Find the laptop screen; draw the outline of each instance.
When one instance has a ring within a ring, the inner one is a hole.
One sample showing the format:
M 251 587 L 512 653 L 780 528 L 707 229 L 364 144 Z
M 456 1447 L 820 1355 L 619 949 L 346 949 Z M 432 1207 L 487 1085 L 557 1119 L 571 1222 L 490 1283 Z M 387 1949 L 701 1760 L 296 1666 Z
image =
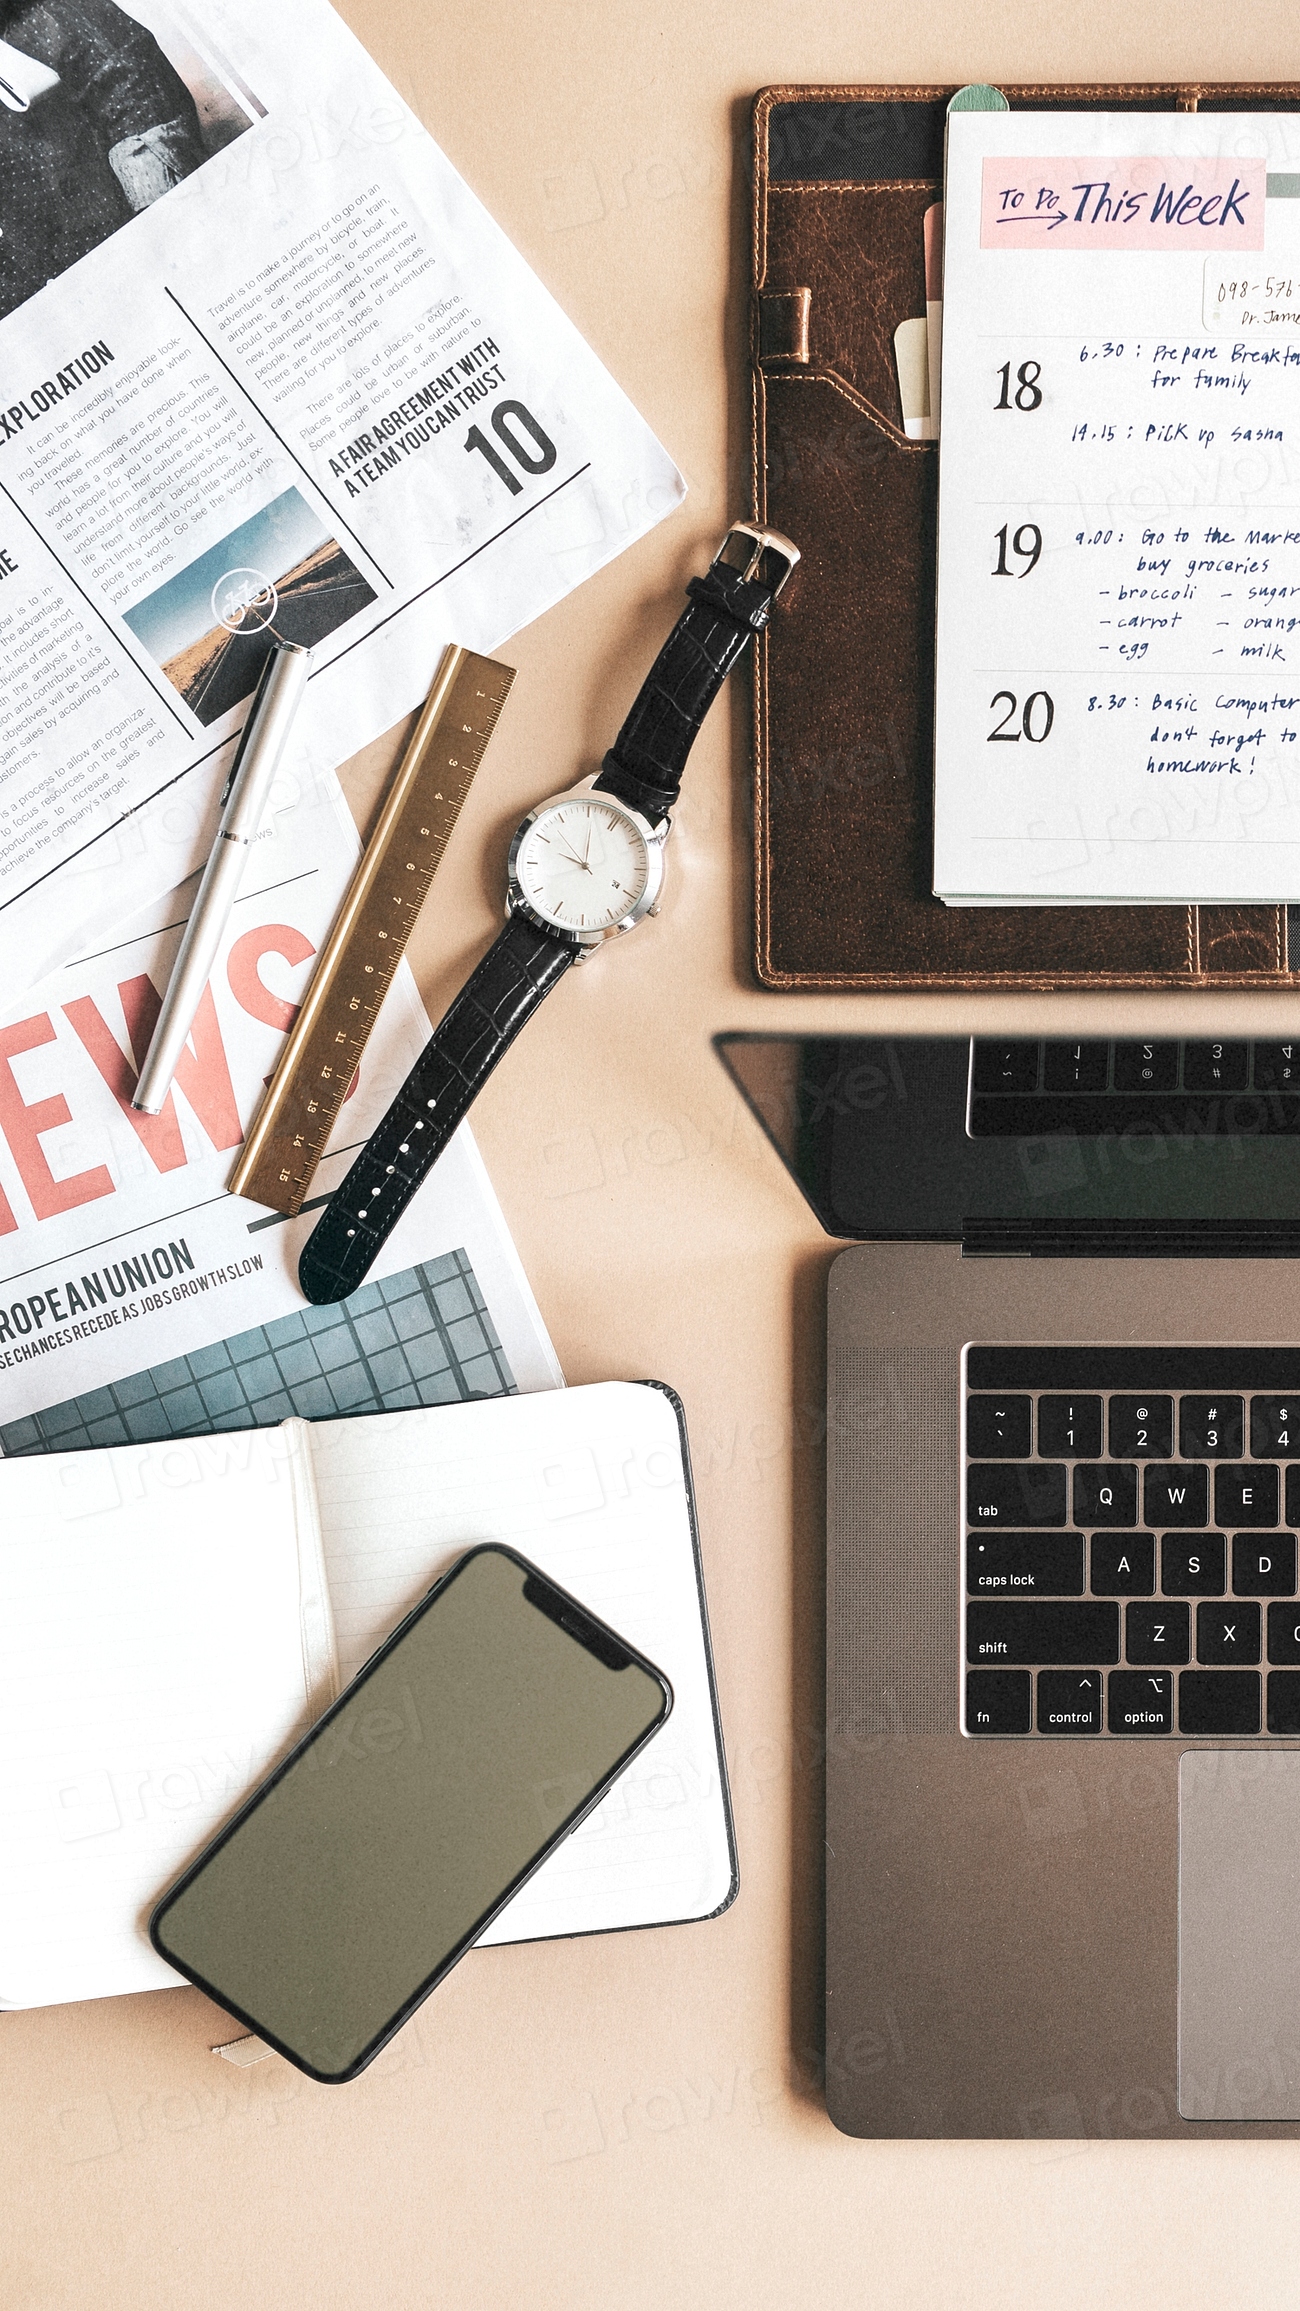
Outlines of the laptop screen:
M 1300 1043 L 1235 1040 L 1025 1040 L 722 1035 L 716 1042 L 721 1058 L 829 1234 L 859 1239 L 961 1240 L 971 1249 L 1068 1252 L 1287 1252 L 1300 1240 Z

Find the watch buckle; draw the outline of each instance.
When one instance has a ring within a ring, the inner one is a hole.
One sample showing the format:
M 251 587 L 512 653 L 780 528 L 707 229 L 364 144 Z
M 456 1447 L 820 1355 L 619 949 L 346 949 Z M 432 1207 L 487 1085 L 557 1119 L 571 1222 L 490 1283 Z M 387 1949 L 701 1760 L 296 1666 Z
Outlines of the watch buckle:
M 772 589 L 774 599 L 780 594 L 801 558 L 800 550 L 781 532 L 738 521 L 732 524 L 714 559 L 714 566 L 724 563 L 733 540 L 743 541 L 743 549 L 748 557 L 741 573 L 746 581 L 757 579 L 766 556 L 771 555 L 782 565 L 781 573 Z M 728 568 L 736 568 L 736 562 L 725 562 Z

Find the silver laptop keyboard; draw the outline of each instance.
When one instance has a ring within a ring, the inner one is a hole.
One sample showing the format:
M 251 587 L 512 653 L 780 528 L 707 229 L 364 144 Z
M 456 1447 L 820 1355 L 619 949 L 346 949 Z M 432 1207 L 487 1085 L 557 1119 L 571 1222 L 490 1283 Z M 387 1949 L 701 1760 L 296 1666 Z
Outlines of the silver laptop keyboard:
M 965 1524 L 964 1729 L 970 1736 L 1110 1737 L 1300 1735 L 1300 1615 L 1296 1535 L 1300 1525 L 1300 1348 L 976 1346 L 967 1350 L 963 1435 Z

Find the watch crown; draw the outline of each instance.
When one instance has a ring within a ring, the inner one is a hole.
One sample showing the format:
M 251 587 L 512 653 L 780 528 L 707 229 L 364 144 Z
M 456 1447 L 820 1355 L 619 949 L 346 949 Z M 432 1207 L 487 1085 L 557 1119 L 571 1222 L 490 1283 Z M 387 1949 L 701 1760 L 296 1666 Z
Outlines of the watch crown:
M 661 908 L 661 902 L 657 900 L 650 905 L 646 911 L 648 916 L 652 917 L 656 917 L 660 914 Z

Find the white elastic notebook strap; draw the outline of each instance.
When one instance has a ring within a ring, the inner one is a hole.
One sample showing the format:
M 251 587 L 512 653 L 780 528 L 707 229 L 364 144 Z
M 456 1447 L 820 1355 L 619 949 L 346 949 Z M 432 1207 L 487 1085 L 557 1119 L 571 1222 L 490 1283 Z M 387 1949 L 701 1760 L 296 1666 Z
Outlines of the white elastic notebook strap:
M 304 1687 L 311 1709 L 317 1714 L 338 1696 L 339 1676 L 334 1622 L 326 1574 L 318 1499 L 311 1450 L 311 1425 L 303 1419 L 291 1418 L 280 1425 L 286 1449 L 286 1468 L 293 1490 L 293 1505 L 298 1554 Z

